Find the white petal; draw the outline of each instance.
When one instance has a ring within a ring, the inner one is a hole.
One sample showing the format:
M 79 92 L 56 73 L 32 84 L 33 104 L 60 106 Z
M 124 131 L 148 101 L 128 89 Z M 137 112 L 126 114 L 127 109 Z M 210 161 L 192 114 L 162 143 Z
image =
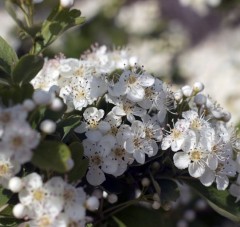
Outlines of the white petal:
M 92 142 L 96 142 L 100 141 L 100 140 L 102 137 L 102 133 L 98 130 L 90 130 L 85 133 L 85 134 L 88 139 Z
M 200 162 L 192 162 L 194 163 L 190 163 L 188 168 L 189 172 L 189 174 L 193 177 L 197 178 L 201 176 L 202 176 L 205 171 L 205 167 L 204 163 Z
M 208 154 L 207 163 L 208 167 L 213 170 L 216 170 L 218 165 L 218 159 L 216 155 L 214 155 L 210 154 L 209 156 Z
M 229 183 L 229 180 L 227 176 L 224 175 L 220 176 L 222 175 L 218 175 L 216 178 L 217 189 L 220 190 L 224 190 L 228 187 Z
M 172 141 L 172 137 L 171 136 L 167 136 L 163 138 L 161 146 L 162 150 L 167 150 L 171 145 Z
M 118 162 L 115 160 L 111 158 L 105 158 L 103 161 L 102 167 L 102 171 L 104 171 L 106 173 L 111 174 L 117 171 L 118 166 Z
M 138 163 L 143 164 L 145 163 L 145 154 L 141 152 L 134 152 L 133 155 L 135 159 Z
M 142 85 L 140 86 L 148 87 L 153 85 L 155 81 L 155 78 L 153 76 L 146 74 L 141 75 L 138 79 L 140 81 L 138 82 Z
M 179 169 L 184 169 L 188 167 L 190 162 L 190 159 L 188 153 L 182 152 L 178 152 L 174 154 L 173 158 L 175 166 Z
M 132 101 L 134 102 L 138 102 L 142 100 L 143 100 L 145 93 L 144 89 L 140 86 L 135 86 L 131 88 L 127 94 L 127 98 Z
M 200 178 L 201 183 L 205 186 L 207 186 L 205 187 L 211 186 L 215 179 L 215 172 L 208 168 L 207 168 L 204 173 Z
M 86 178 L 87 180 L 91 185 L 96 186 L 102 184 L 106 179 L 104 174 L 102 170 L 98 168 L 90 168 L 86 175 Z

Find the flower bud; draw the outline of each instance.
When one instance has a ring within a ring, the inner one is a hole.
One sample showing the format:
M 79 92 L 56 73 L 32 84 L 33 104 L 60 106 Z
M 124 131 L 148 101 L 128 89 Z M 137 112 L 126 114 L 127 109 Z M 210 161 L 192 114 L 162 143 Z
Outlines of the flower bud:
M 65 8 L 69 8 L 73 6 L 74 2 L 74 0 L 60 0 L 60 2 L 61 6 Z
M 182 86 L 182 91 L 184 96 L 187 97 L 191 97 L 193 93 L 193 88 L 188 85 L 187 85 L 183 87 Z
M 92 196 L 88 198 L 86 202 L 86 208 L 91 211 L 94 211 L 98 209 L 99 205 L 99 200 L 94 196 Z
M 56 123 L 51 120 L 45 120 L 41 122 L 40 127 L 41 131 L 47 134 L 51 134 L 55 132 L 56 128 Z
M 113 204 L 117 202 L 118 200 L 118 198 L 116 194 L 109 194 L 107 198 L 108 202 L 111 204 Z
M 25 216 L 25 208 L 23 204 L 19 203 L 13 207 L 13 211 L 12 211 L 14 216 L 17 218 L 21 219 L 22 218 Z
M 154 201 L 152 205 L 152 208 L 156 210 L 158 210 L 161 206 L 161 205 L 158 201 Z
M 183 97 L 183 95 L 182 90 L 180 90 L 174 93 L 174 98 L 176 101 L 180 101 Z
M 149 178 L 146 177 L 142 179 L 141 182 L 142 186 L 144 187 L 148 187 L 150 185 L 150 181 Z
M 34 102 L 30 99 L 26 99 L 25 101 L 24 99 L 23 105 L 24 109 L 28 111 L 32 111 L 35 107 L 36 106 Z
M 206 96 L 202 94 L 198 94 L 194 97 L 194 101 L 197 105 L 201 105 L 200 106 L 205 104 L 207 100 Z
M 193 85 L 193 91 L 197 93 L 203 91 L 204 90 L 204 86 L 203 83 L 199 82 L 195 82 Z
M 8 187 L 12 192 L 17 193 L 22 189 L 23 185 L 22 179 L 18 177 L 13 177 L 9 180 Z
M 33 98 L 34 102 L 38 105 L 47 105 L 51 103 L 51 94 L 48 93 L 48 92 L 41 90 L 36 90 L 33 94 Z
M 62 100 L 60 98 L 56 97 L 57 98 L 54 98 L 50 106 L 51 110 L 55 111 L 59 111 L 62 110 L 64 105 L 63 104 Z
M 195 210 L 187 210 L 186 212 L 185 210 L 184 216 L 185 220 L 189 221 L 193 221 L 195 219 L 196 215 L 194 211 Z

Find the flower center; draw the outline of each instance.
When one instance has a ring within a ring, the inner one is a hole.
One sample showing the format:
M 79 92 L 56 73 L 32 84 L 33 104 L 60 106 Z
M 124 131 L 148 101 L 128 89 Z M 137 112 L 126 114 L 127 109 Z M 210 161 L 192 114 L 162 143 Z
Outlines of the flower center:
M 41 201 L 44 199 L 44 192 L 40 189 L 36 190 L 33 192 L 33 198 L 38 201 L 40 202 Z
M 99 123 L 99 122 L 93 119 L 90 119 L 88 122 L 90 128 L 94 129 L 97 128 L 97 127 Z
M 92 159 L 90 160 L 93 165 L 99 166 L 101 164 L 102 160 L 100 156 L 98 155 L 96 155 L 90 158 Z
M 191 153 L 190 159 L 193 161 L 199 161 L 202 157 L 202 152 L 197 150 L 196 150 L 192 152 Z
M 152 97 L 153 93 L 152 89 L 150 88 L 152 87 L 148 87 L 146 88 L 145 89 L 145 96 L 148 98 Z
M 154 134 L 153 135 L 153 131 L 149 128 L 146 128 L 145 131 L 145 135 L 147 139 L 152 139 Z
M 191 127 L 196 130 L 200 130 L 202 128 L 201 121 L 198 119 L 194 119 L 191 123 Z
M 51 221 L 48 216 L 44 215 L 46 216 L 41 217 L 38 223 L 38 226 L 41 227 L 46 227 L 51 225 L 52 224 Z
M 125 154 L 125 149 L 119 147 L 115 149 L 114 152 L 115 156 L 119 158 L 122 158 Z
M 9 165 L 7 164 L 3 164 L 1 165 L 0 166 L 0 176 L 2 176 L 2 177 L 8 174 L 9 170 Z
M 130 75 L 128 79 L 128 84 L 132 85 L 133 84 L 138 80 L 136 79 L 135 75 Z
M 18 147 L 19 147 L 23 145 L 23 140 L 21 136 L 16 136 L 12 138 L 12 145 L 17 148 Z
M 85 73 L 85 71 L 83 67 L 80 67 L 76 70 L 75 71 L 73 74 L 75 76 L 79 77 L 83 77 Z
M 182 136 L 182 132 L 180 130 L 176 129 L 172 129 L 172 137 L 175 139 L 177 139 L 181 137 Z
M 0 121 L 6 124 L 7 123 L 11 121 L 11 117 L 10 113 L 6 112 L 5 112 L 1 114 L 0 117 Z
M 74 191 L 72 189 L 68 189 L 64 191 L 64 200 L 67 201 L 72 201 L 74 198 Z

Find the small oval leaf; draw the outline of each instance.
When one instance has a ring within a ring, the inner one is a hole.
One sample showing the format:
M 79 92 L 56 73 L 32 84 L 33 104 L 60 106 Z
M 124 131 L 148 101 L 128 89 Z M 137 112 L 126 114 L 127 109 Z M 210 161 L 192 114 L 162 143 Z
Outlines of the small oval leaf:
M 68 171 L 69 171 L 69 162 L 71 159 L 71 154 L 70 150 L 67 145 L 64 144 L 56 141 L 43 141 L 34 152 L 33 157 L 31 161 L 34 165 L 41 169 L 48 170 L 57 171 L 55 172 L 64 173 Z

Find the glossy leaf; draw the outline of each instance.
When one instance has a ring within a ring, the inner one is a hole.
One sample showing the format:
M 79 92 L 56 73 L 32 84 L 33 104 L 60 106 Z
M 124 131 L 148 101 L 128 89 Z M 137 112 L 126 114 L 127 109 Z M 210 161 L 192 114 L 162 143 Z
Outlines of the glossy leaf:
M 69 171 L 68 176 L 68 180 L 71 182 L 75 182 L 81 179 L 85 174 L 87 170 L 88 166 L 88 161 L 87 159 L 83 159 L 84 149 L 83 151 L 83 146 L 82 144 L 78 142 L 75 142 L 71 144 L 70 143 L 69 147 L 71 151 L 73 162 L 74 160 L 74 167 Z
M 228 190 L 221 191 L 219 190 L 214 186 L 206 187 L 204 186 L 199 182 L 195 180 L 185 180 L 184 182 L 191 186 L 199 195 L 206 199 L 209 204 L 215 211 L 231 220 L 236 222 L 240 222 L 240 207 L 239 202 L 235 204 L 235 198 L 229 194 Z
M 81 121 L 81 117 L 75 116 L 74 116 L 64 119 L 57 124 L 57 129 L 60 131 L 62 131 L 62 140 L 64 140 L 72 130 L 79 125 Z
M 71 152 L 68 147 L 68 146 L 62 143 L 55 141 L 43 141 L 38 147 L 35 151 L 33 155 L 32 162 L 33 164 L 41 169 L 48 170 L 57 171 L 55 172 L 63 173 L 67 172 L 69 169 L 69 162 L 71 159 Z
M 42 57 L 33 55 L 24 55 L 19 61 L 14 69 L 12 77 L 14 82 L 19 84 L 20 83 L 27 83 L 31 81 L 37 74 L 42 68 L 44 63 L 44 59 Z
M 12 195 L 11 191 L 5 189 L 0 187 L 0 208 L 6 204 L 10 199 Z
M 131 206 L 118 213 L 115 215 L 121 222 L 123 224 L 126 226 L 130 226 L 145 227 L 147 226 L 156 227 L 164 226 L 164 223 L 160 211 L 158 211 L 139 206 Z
M 9 77 L 4 79 L 10 79 L 10 76 L 13 69 L 17 63 L 18 59 L 18 58 L 15 51 L 11 48 L 9 44 L 0 36 L 0 78 L 1 76 L 1 71 L 2 71 Z

